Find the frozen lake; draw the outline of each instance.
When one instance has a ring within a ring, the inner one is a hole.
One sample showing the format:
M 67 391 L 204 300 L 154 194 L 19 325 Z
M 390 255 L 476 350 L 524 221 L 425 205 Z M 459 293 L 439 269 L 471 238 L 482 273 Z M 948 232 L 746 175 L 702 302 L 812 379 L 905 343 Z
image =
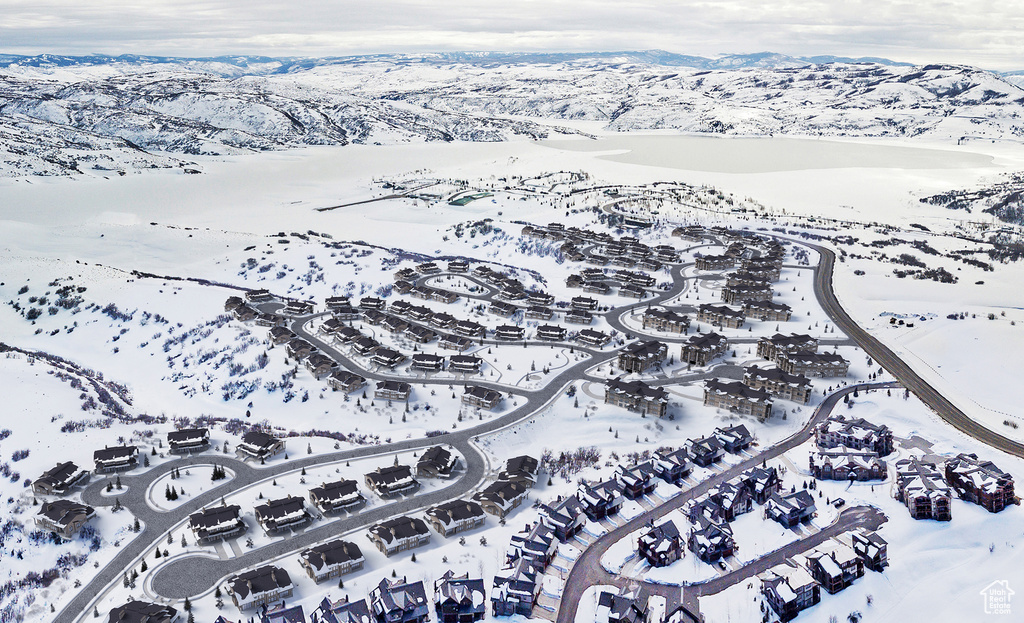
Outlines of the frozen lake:
M 780 137 L 758 138 L 742 138 L 686 135 L 656 135 L 632 134 L 628 135 L 603 137 L 597 140 L 549 140 L 540 143 L 551 148 L 580 152 L 611 152 L 596 157 L 610 161 L 704 172 L 744 174 L 823 169 L 862 168 L 911 169 L 964 169 L 992 166 L 993 157 L 975 152 L 842 141 Z

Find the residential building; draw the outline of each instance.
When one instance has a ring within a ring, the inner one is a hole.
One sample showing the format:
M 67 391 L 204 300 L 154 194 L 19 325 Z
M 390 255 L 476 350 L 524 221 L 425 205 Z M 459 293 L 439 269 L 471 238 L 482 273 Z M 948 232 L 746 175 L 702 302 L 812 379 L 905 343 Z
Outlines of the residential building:
M 764 505 L 767 501 L 773 493 L 781 490 L 782 483 L 777 470 L 775 467 L 755 467 L 744 472 L 740 478 L 750 492 L 754 502 Z
M 189 528 L 197 542 L 204 545 L 239 536 L 247 532 L 247 527 L 241 517 L 240 507 L 236 505 L 223 505 L 205 508 L 189 516 Z
M 387 303 L 383 299 L 376 297 L 365 297 L 360 300 L 359 307 L 364 310 L 369 309 L 377 310 L 379 311 L 385 309 Z
M 426 519 L 436 531 L 445 537 L 483 525 L 485 516 L 482 506 L 474 501 L 468 500 L 453 500 L 430 508 L 425 511 Z
M 598 521 L 603 518 L 618 513 L 624 502 L 621 485 L 615 478 L 591 484 L 582 481 L 578 487 L 576 496 L 579 500 L 588 518 L 592 521 Z
M 422 582 L 409 583 L 404 577 L 400 580 L 383 579 L 377 587 L 370 592 L 369 597 L 371 612 L 377 623 L 425 623 L 429 618 L 429 605 Z
M 642 319 L 642 327 L 646 330 L 655 330 L 669 333 L 682 334 L 687 334 L 690 323 L 689 317 L 664 308 L 648 307 L 644 312 Z
M 887 555 L 887 542 L 875 532 L 861 528 L 850 533 L 851 545 L 853 549 L 861 559 L 866 568 L 879 572 L 883 571 L 888 564 Z
M 588 311 L 593 311 L 597 309 L 598 301 L 592 298 L 579 296 L 581 297 L 573 297 L 570 301 L 570 305 L 572 309 L 576 309 Z
M 778 368 L 760 368 L 755 365 L 744 368 L 743 383 L 754 389 L 765 391 L 777 398 L 789 400 L 803 404 L 808 403 L 812 390 L 810 379 L 804 376 L 790 374 Z
M 509 546 L 506 552 L 506 560 L 513 560 L 520 558 L 530 558 L 537 561 L 541 565 L 545 567 L 551 562 L 557 553 L 558 541 L 555 536 L 553 528 L 542 521 L 525 525 L 524 529 L 511 537 Z
M 356 480 L 341 479 L 336 481 L 326 482 L 309 490 L 309 498 L 311 502 L 321 513 L 328 514 L 344 510 L 349 511 L 361 507 L 366 503 L 366 499 L 358 489 Z
M 451 570 L 447 570 L 434 584 L 434 601 L 437 623 L 472 623 L 482 620 L 486 613 L 486 598 L 483 579 L 470 579 L 468 573 L 457 577 Z
M 259 303 L 268 302 L 274 299 L 274 297 L 267 289 L 255 289 L 246 291 L 244 296 L 246 300 L 251 303 Z
M 389 348 L 380 347 L 375 349 L 371 357 L 371 362 L 377 365 L 385 368 L 392 369 L 406 360 L 407 358 L 404 354 Z
M 593 321 L 593 314 L 588 311 L 580 309 L 571 309 L 565 313 L 565 322 L 572 324 L 579 324 L 590 325 Z
M 645 559 L 653 567 L 661 567 L 669 565 L 683 557 L 683 540 L 675 524 L 671 521 L 667 521 L 651 528 L 638 538 L 638 554 Z
M 735 329 L 741 328 L 744 324 L 745 320 L 745 315 L 741 310 L 736 310 L 724 305 L 700 304 L 698 308 L 697 320 L 700 322 L 705 322 L 717 327 Z
M 782 354 L 777 361 L 779 368 L 788 373 L 798 375 L 803 375 L 811 377 L 828 378 L 846 376 L 850 363 L 837 353 L 820 353 L 804 351 Z
M 259 431 L 250 431 L 243 435 L 241 443 L 236 445 L 236 454 L 241 454 L 250 458 L 264 460 L 285 451 L 285 443 L 284 441 L 266 433 Z
M 619 297 L 631 298 L 641 300 L 647 296 L 648 294 L 647 290 L 640 286 L 633 284 L 627 284 L 620 287 L 618 293 Z
M 629 345 L 618 353 L 618 367 L 627 373 L 642 373 L 653 367 L 659 367 L 666 357 L 668 349 L 664 343 L 656 341 L 640 341 Z
M 714 379 L 705 380 L 703 405 L 726 409 L 734 413 L 753 416 L 762 421 L 767 420 L 771 415 L 773 403 L 772 397 L 766 392 L 754 389 L 738 381 L 732 382 L 725 382 Z
M 611 340 L 611 336 L 601 331 L 589 329 L 582 329 L 578 333 L 576 338 L 578 342 L 595 347 L 602 347 L 608 344 Z
M 757 356 L 773 362 L 778 363 L 781 353 L 792 353 L 804 351 L 815 352 L 818 347 L 818 340 L 806 334 L 797 334 L 783 335 L 777 333 L 770 337 L 763 337 L 759 339 L 757 347 Z
M 306 619 L 302 605 L 287 607 L 282 601 L 282 603 L 268 609 L 260 616 L 259 623 L 305 623 Z
M 844 480 L 855 481 L 884 480 L 887 475 L 887 468 L 886 463 L 883 459 L 879 458 L 877 453 L 869 449 L 857 449 L 838 446 L 834 448 L 824 448 L 810 455 L 809 463 L 810 471 L 813 476 L 821 480 Z
M 305 340 L 297 337 L 288 342 L 286 349 L 288 356 L 298 361 L 303 361 L 311 354 L 317 350 L 315 347 Z
M 724 557 L 732 556 L 735 546 L 731 529 L 727 523 L 714 521 L 703 515 L 699 515 L 694 525 L 690 529 L 687 541 L 687 548 L 703 561 L 709 563 Z
M 332 312 L 339 308 L 349 306 L 351 305 L 351 299 L 347 296 L 332 296 L 327 298 L 323 301 L 327 310 Z
M 549 293 L 543 292 L 528 292 L 527 298 L 527 302 L 529 305 L 544 306 L 549 306 L 555 303 L 555 297 Z
M 336 332 L 333 338 L 334 343 L 340 345 L 350 344 L 360 338 L 365 337 L 358 330 L 350 326 L 343 326 Z
M 387 467 L 378 467 L 375 471 L 365 474 L 364 478 L 366 486 L 379 496 L 383 498 L 387 498 L 410 493 L 418 489 L 420 484 L 412 475 L 411 467 L 404 465 L 395 465 Z
M 492 301 L 488 308 L 488 312 L 499 317 L 508 318 L 515 314 L 519 309 L 519 308 L 511 304 L 498 301 Z
M 595 619 L 595 623 L 651 623 L 651 615 L 649 605 L 649 593 L 644 585 L 640 584 L 633 590 L 624 590 L 620 593 L 614 593 L 603 590 L 599 595 Z
M 323 599 L 316 610 L 312 613 L 313 619 L 319 623 L 371 623 L 371 617 L 368 604 L 364 598 L 350 603 L 347 596 L 334 602 L 327 598 Z
M 51 502 L 42 502 L 35 518 L 35 523 L 40 529 L 52 532 L 66 538 L 72 538 L 91 519 L 95 516 L 95 510 L 90 506 L 69 500 L 56 500 Z
M 655 479 L 657 471 L 654 460 L 649 460 L 627 467 L 620 464 L 617 466 L 613 477 L 620 483 L 623 495 L 630 499 L 640 498 L 653 492 L 657 485 Z
M 74 462 L 66 461 L 58 464 L 44 473 L 32 482 L 33 492 L 37 494 L 64 494 L 74 486 L 85 483 L 89 478 L 89 471 L 79 468 Z
M 468 320 L 458 321 L 454 328 L 455 333 L 460 336 L 471 338 L 483 338 L 485 335 L 485 328 L 478 323 Z
M 395 400 L 408 401 L 411 391 L 411 387 L 408 383 L 401 381 L 386 380 L 377 382 L 374 394 L 374 400 Z
M 242 305 L 235 308 L 232 312 L 236 319 L 243 322 L 247 322 L 253 320 L 261 313 L 247 305 Z
M 288 495 L 288 497 L 271 500 L 255 507 L 254 511 L 257 521 L 267 534 L 274 534 L 289 530 L 293 531 L 304 526 L 312 520 L 312 516 L 305 507 L 303 498 L 296 496 Z
M 850 546 L 835 540 L 826 540 L 802 556 L 813 579 L 819 583 L 829 594 L 835 594 L 849 586 L 858 578 L 864 575 L 863 561 Z
M 454 328 L 458 322 L 457 318 L 449 313 L 442 312 L 432 314 L 429 322 L 432 327 L 444 330 L 449 330 Z
M 951 491 L 933 463 L 915 457 L 901 460 L 896 463 L 897 500 L 903 502 L 914 519 L 933 519 L 941 521 L 951 521 Z
M 725 286 L 721 292 L 721 299 L 728 304 L 733 305 L 743 305 L 750 301 L 771 301 L 774 295 L 772 287 L 768 285 L 760 286 L 749 286 L 738 285 L 734 286 Z
M 132 445 L 108 447 L 103 449 L 94 451 L 94 461 L 95 467 L 94 471 L 98 474 L 116 472 L 129 470 L 138 466 L 138 450 L 136 446 Z
M 543 522 L 552 528 L 556 539 L 564 543 L 571 539 L 582 530 L 587 520 L 587 516 L 583 505 L 575 494 L 564 498 L 560 498 L 551 504 L 542 504 L 540 510 Z
M 801 523 L 805 523 L 811 520 L 815 514 L 816 508 L 813 496 L 807 490 L 800 490 L 784 494 L 777 492 L 771 494 L 765 508 L 766 517 L 775 521 L 787 528 L 791 528 Z
M 761 592 L 770 607 L 783 623 L 793 620 L 802 611 L 820 602 L 820 586 L 804 568 L 783 563 L 773 567 L 758 575 L 761 585 Z
M 411 368 L 417 370 L 421 370 L 429 372 L 438 372 L 442 370 L 444 364 L 445 358 L 437 355 L 426 353 L 414 353 L 412 356 Z
M 504 468 L 499 474 L 499 480 L 515 481 L 523 484 L 527 487 L 531 487 L 536 484 L 539 473 L 540 462 L 535 458 L 525 455 L 521 455 L 507 459 Z
M 708 365 L 711 361 L 725 352 L 727 347 L 727 340 L 722 336 L 713 332 L 691 336 L 681 347 L 681 362 L 702 367 Z
M 470 355 L 453 355 L 449 357 L 449 371 L 457 373 L 470 374 L 474 374 L 479 373 L 483 362 L 481 358 Z
M 174 623 L 179 620 L 178 611 L 174 608 L 166 605 L 134 600 L 111 609 L 108 616 L 108 623 Z
M 685 448 L 680 448 L 676 450 L 660 450 L 655 453 L 654 458 L 658 476 L 670 484 L 678 484 L 690 474 L 692 470 L 692 463 Z
M 366 378 L 346 370 L 340 369 L 336 369 L 328 378 L 327 383 L 329 387 L 336 391 L 341 391 L 347 394 L 352 392 L 366 385 Z
M 272 604 L 292 596 L 293 590 L 293 585 L 289 575 L 284 569 L 268 565 L 232 576 L 226 582 L 228 592 L 235 606 L 240 610 L 246 610 Z
M 525 328 L 513 325 L 500 325 L 494 329 L 494 338 L 497 340 L 509 341 L 516 340 L 523 340 L 525 333 Z
M 743 304 L 743 312 L 746 317 L 763 321 L 784 322 L 788 322 L 792 316 L 792 311 L 789 305 L 765 300 L 746 300 Z
M 520 505 L 526 498 L 528 489 L 523 483 L 515 481 L 506 481 L 498 480 L 473 496 L 473 500 L 479 503 L 485 512 L 504 519 L 512 510 Z
M 752 436 L 746 427 L 742 424 L 732 425 L 733 426 L 715 428 L 714 434 L 726 451 L 733 453 L 737 453 L 741 452 L 749 447 L 753 440 Z
M 272 327 L 269 332 L 269 336 L 271 341 L 275 346 L 287 343 L 296 337 L 296 334 L 286 327 Z
M 313 353 L 305 360 L 304 364 L 308 371 L 318 380 L 329 376 L 332 372 L 338 368 L 338 364 L 332 358 L 320 353 Z
M 534 305 L 529 306 L 524 313 L 526 319 L 531 319 L 549 321 L 554 316 L 554 312 L 549 307 Z
M 415 342 L 423 344 L 431 342 L 438 338 L 438 334 L 430 329 L 416 325 L 410 325 L 404 332 L 404 336 Z
M 947 482 L 957 493 L 960 498 L 979 505 L 991 512 L 999 512 L 1009 504 L 1015 503 L 1014 482 L 1011 475 L 999 469 L 993 462 L 979 459 L 977 455 L 962 453 L 945 462 L 945 473 Z
M 501 393 L 481 386 L 474 385 L 470 385 L 465 387 L 461 402 L 470 406 L 491 410 L 497 407 L 502 399 Z
M 641 381 L 624 381 L 621 377 L 616 379 L 609 379 L 606 384 L 605 403 L 622 407 L 645 415 L 649 414 L 663 417 L 667 414 L 668 395 L 666 391 L 659 387 L 652 387 Z
M 300 316 L 312 314 L 314 310 L 314 303 L 310 301 L 289 300 L 286 304 L 285 308 L 279 313 L 289 316 Z
M 459 336 L 444 336 L 440 342 L 440 346 L 447 349 L 463 352 L 473 346 L 474 343 L 468 338 Z
M 425 522 L 418 518 L 405 516 L 400 516 L 375 524 L 368 528 L 368 537 L 381 552 L 388 556 L 398 552 L 421 546 L 429 542 L 430 534 Z
M 496 617 L 506 617 L 516 615 L 531 617 L 532 609 L 542 587 L 543 566 L 530 558 L 519 558 L 509 563 L 505 568 L 498 571 L 494 578 L 490 596 L 492 612 Z
M 697 270 L 708 271 L 723 270 L 735 267 L 735 258 L 724 255 L 702 255 L 695 257 L 695 266 Z
M 703 467 L 707 467 L 723 458 L 725 453 L 720 441 L 715 436 L 710 436 L 697 439 L 688 439 L 685 446 L 688 453 L 695 464 Z
M 892 431 L 885 425 L 877 425 L 862 418 L 847 418 L 840 414 L 833 414 L 826 421 L 814 427 L 815 441 L 819 448 L 833 448 L 842 447 L 858 450 L 870 450 L 882 457 L 892 453 L 894 448 Z
M 568 331 L 563 327 L 555 325 L 539 325 L 536 330 L 536 339 L 544 341 L 564 341 Z
M 727 279 L 726 286 L 757 286 L 761 287 L 769 285 L 768 280 L 763 277 L 761 273 L 753 273 L 743 270 L 726 274 Z
M 417 476 L 422 477 L 449 478 L 452 476 L 459 464 L 458 456 L 443 446 L 432 446 L 423 452 L 419 458 L 417 464 Z
M 461 273 L 468 272 L 469 268 L 469 262 L 464 260 L 453 260 L 448 262 L 448 272 Z

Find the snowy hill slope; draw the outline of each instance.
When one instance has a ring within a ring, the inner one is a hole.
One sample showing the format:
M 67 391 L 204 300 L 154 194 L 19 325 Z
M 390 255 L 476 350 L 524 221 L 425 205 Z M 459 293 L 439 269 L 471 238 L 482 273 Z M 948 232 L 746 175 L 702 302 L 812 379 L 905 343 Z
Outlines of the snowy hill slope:
M 554 132 L 574 132 L 560 126 L 568 120 L 594 120 L 610 131 L 662 129 L 738 135 L 915 136 L 954 140 L 961 137 L 1014 138 L 1024 137 L 1024 88 L 992 73 L 967 67 L 942 65 L 915 67 L 895 64 L 836 62 L 818 64 L 770 53 L 710 59 L 650 52 L 582 55 L 449 54 L 322 59 L 107 57 L 0 57 L 0 175 L 15 176 L 185 166 L 190 155 L 227 155 L 300 146 L 421 141 L 503 141 L 518 137 L 543 138 Z

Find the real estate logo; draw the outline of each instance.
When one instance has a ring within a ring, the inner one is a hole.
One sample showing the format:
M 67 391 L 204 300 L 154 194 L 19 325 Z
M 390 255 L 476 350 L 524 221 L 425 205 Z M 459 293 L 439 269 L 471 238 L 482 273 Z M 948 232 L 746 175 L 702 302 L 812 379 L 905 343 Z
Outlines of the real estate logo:
M 984 598 L 984 613 L 991 615 L 1007 615 L 1011 613 L 1011 599 L 1014 592 L 1009 586 L 1007 580 L 999 580 L 991 583 L 979 592 Z

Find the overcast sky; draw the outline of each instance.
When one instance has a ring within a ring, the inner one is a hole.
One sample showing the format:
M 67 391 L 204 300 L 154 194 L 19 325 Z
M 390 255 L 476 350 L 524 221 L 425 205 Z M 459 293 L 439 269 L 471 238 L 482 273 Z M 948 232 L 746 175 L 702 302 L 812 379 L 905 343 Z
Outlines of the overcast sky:
M 895 60 L 964 63 L 997 70 L 1024 69 L 1024 2 L 1017 0 L 688 0 L 677 1 L 629 0 L 307 0 L 287 2 L 279 0 L 0 0 L 0 53 L 51 54 L 127 53 L 187 56 L 246 54 L 277 56 L 334 56 L 355 54 L 470 50 L 515 51 L 597 51 L 659 49 L 702 56 L 769 51 L 798 55 L 884 56 Z

